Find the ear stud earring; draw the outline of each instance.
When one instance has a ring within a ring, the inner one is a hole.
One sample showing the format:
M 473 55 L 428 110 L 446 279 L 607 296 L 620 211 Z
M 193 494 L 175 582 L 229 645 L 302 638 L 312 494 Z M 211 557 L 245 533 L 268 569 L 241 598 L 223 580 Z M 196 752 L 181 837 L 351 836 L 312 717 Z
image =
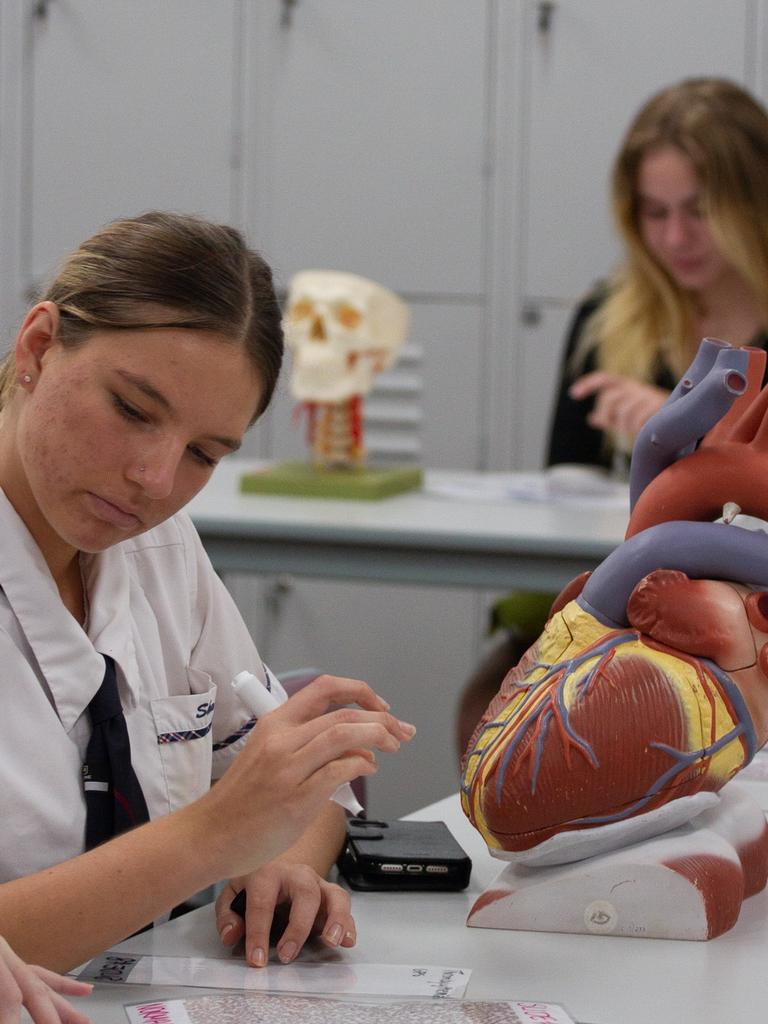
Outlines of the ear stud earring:
M 29 384 L 32 382 L 32 378 L 30 374 L 25 372 L 22 376 L 22 382 L 25 384 Z

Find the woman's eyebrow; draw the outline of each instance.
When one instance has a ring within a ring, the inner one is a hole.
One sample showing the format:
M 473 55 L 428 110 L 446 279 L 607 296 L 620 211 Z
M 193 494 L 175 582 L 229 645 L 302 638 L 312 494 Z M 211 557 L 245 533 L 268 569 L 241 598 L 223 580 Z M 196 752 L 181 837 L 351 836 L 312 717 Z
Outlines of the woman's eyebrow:
M 172 411 L 171 404 L 164 394 L 158 390 L 145 378 L 122 369 L 117 369 L 116 373 L 127 382 L 134 386 L 148 397 L 160 405 L 167 411 Z
M 241 442 L 232 438 L 215 436 L 211 436 L 209 440 L 213 441 L 229 449 L 231 453 L 233 453 L 239 450 L 241 446 Z
M 664 206 L 669 205 L 668 200 L 638 190 L 637 195 L 638 201 L 642 203 L 659 205 Z M 690 193 L 677 201 L 680 205 L 684 205 L 697 202 L 701 200 L 701 191 L 697 190 Z
M 145 378 L 123 369 L 116 369 L 117 375 L 130 384 L 134 386 L 149 398 L 157 403 L 166 411 L 172 413 L 173 408 L 168 398 Z M 234 438 L 215 436 L 211 435 L 209 439 L 234 452 L 240 449 L 242 442 Z

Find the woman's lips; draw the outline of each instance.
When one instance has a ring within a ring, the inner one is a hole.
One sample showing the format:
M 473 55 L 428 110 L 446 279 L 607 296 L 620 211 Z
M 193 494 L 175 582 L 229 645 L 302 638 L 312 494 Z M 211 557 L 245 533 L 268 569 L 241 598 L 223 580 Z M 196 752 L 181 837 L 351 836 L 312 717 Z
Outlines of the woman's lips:
M 680 273 L 688 274 L 700 271 L 706 264 L 705 259 L 695 258 L 690 258 L 686 259 L 673 259 L 671 262 L 672 269 Z
M 91 492 L 86 493 L 94 515 L 101 520 L 126 531 L 134 529 L 141 524 L 141 519 L 135 514 L 114 503 Z

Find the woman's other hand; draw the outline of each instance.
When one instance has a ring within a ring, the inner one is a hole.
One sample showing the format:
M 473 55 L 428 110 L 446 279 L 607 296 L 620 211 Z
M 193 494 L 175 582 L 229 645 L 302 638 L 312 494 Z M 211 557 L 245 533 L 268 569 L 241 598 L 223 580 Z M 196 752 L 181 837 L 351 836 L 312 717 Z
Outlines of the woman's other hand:
M 63 997 L 88 995 L 92 990 L 92 985 L 62 976 L 42 967 L 25 964 L 14 952 L 5 940 L 0 937 L 0 1024 L 17 1024 L 21 1018 L 21 1007 L 25 1007 L 35 1024 L 89 1024 L 89 1018 L 77 1010 Z
M 646 421 L 660 409 L 669 396 L 669 392 L 661 388 L 623 376 L 596 370 L 579 378 L 569 388 L 569 396 L 575 400 L 582 400 L 592 396 L 596 397 L 594 407 L 587 419 L 591 427 L 625 437 L 633 440 Z
M 350 894 L 343 888 L 324 879 L 309 865 L 283 862 L 277 860 L 266 865 L 251 875 L 232 880 L 225 887 L 216 902 L 217 929 L 224 945 L 231 947 L 244 936 L 246 957 L 249 964 L 260 968 L 267 963 L 271 932 L 279 959 L 285 963 L 293 961 L 309 937 L 316 934 L 330 948 L 354 946 L 356 939 L 355 923 L 351 913 Z M 231 901 L 240 889 L 245 889 L 247 896 L 245 921 L 230 908 Z

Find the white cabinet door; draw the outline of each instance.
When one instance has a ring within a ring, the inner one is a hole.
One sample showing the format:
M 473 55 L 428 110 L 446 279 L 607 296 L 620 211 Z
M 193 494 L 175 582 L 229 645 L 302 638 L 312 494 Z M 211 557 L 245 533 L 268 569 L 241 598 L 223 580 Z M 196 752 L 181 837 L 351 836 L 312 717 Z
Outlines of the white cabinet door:
M 574 311 L 570 306 L 541 303 L 530 309 L 525 316 L 515 340 L 519 350 L 521 380 L 526 381 L 514 410 L 514 426 L 510 439 L 510 449 L 506 462 L 522 470 L 536 470 L 544 467 L 554 403 L 561 373 L 566 332 Z
M 25 200 L 26 221 L 25 270 L 30 284 L 49 274 L 53 262 L 108 220 L 154 208 L 200 213 L 225 222 L 234 219 L 232 155 L 233 120 L 237 115 L 237 3 L 233 0 L 108 0 L 70 0 L 61 2 L 38 3 L 42 15 L 31 14 L 28 80 Z
M 305 0 L 288 6 L 265 2 L 247 4 L 248 83 L 246 113 L 249 224 L 254 237 L 261 238 L 284 280 L 302 268 L 328 267 L 361 273 L 400 292 L 475 295 L 483 291 L 483 208 L 488 17 L 486 2 L 459 0 Z
M 609 214 L 608 171 L 629 121 L 644 100 L 665 85 L 689 76 L 718 75 L 744 82 L 755 75 L 748 57 L 755 28 L 755 6 L 746 0 L 676 0 L 672 2 L 625 0 L 569 0 L 553 5 L 548 29 L 539 28 L 540 3 L 529 2 L 526 22 L 528 65 L 526 128 L 528 157 L 524 188 L 527 214 L 523 256 L 523 293 L 528 297 L 574 299 L 584 292 L 595 277 L 608 272 L 618 251 Z

